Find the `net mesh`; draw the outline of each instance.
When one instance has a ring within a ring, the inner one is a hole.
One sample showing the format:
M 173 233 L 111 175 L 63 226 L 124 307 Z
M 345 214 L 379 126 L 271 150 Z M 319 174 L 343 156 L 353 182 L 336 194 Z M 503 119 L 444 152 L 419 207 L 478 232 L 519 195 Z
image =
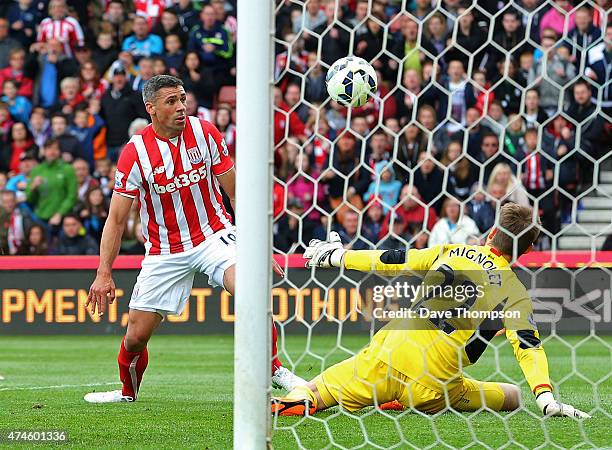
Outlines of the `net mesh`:
M 501 205 L 509 201 L 533 206 L 541 234 L 535 249 L 549 252 L 544 263 L 528 264 L 516 261 L 517 268 L 536 305 L 556 396 L 599 418 L 598 427 L 612 425 L 610 407 L 611 342 L 609 338 L 611 270 L 598 264 L 598 253 L 612 229 L 612 171 L 610 71 L 606 56 L 606 25 L 610 12 L 608 2 L 521 1 L 304 1 L 276 1 L 275 106 L 274 252 L 285 256 L 286 277 L 275 284 L 273 308 L 279 328 L 279 354 L 284 363 L 309 380 L 325 369 L 357 353 L 370 339 L 381 324 L 372 318 L 371 305 L 361 296 L 368 279 L 349 272 L 298 269 L 291 264 L 312 238 L 324 239 L 333 229 L 339 231 L 346 249 L 420 249 L 440 243 L 481 243 L 498 218 Z M 273 421 L 273 443 L 280 447 L 321 448 L 413 448 L 500 447 L 539 448 L 610 445 L 606 438 L 584 423 L 543 421 L 508 342 L 501 337 L 492 340 L 480 361 L 463 373 L 478 380 L 514 383 L 522 389 L 522 407 L 510 413 L 485 412 L 461 413 L 447 406 L 438 414 L 382 411 L 377 405 L 354 413 L 341 406 L 301 419 L 275 417 Z M 364 108 L 344 108 L 327 97 L 324 76 L 335 59 L 349 55 L 362 56 L 377 69 L 379 90 Z M 581 250 L 577 267 L 563 267 L 565 250 Z M 575 313 L 566 323 L 558 318 L 569 311 Z

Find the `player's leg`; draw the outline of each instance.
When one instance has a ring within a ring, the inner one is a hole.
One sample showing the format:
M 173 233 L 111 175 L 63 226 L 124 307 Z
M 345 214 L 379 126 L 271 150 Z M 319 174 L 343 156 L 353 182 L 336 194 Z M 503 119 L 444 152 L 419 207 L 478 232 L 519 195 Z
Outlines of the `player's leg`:
M 195 263 L 195 269 L 208 275 L 209 277 L 209 284 L 213 286 L 221 286 L 232 295 L 234 295 L 235 289 L 235 266 L 236 252 L 235 235 L 233 239 L 229 235 L 235 233 L 233 230 L 222 230 L 211 237 L 208 241 L 206 252 L 201 252 Z M 306 383 L 306 381 L 283 366 L 277 355 L 277 335 L 274 323 L 272 321 L 272 383 L 275 387 L 279 387 L 290 391 L 295 387 Z
M 85 400 L 94 403 L 106 403 L 136 400 L 143 375 L 148 363 L 148 352 L 146 346 L 154 331 L 159 325 L 164 315 L 169 314 L 177 315 L 181 314 L 189 298 L 193 282 L 194 274 L 188 263 L 188 254 L 180 254 L 156 256 L 152 258 L 145 258 L 142 265 L 142 269 L 132 292 L 127 330 L 119 350 L 118 360 L 120 379 L 123 385 L 121 390 L 106 392 L 96 392 L 85 395 Z
M 136 399 L 141 381 L 148 364 L 148 355 L 147 344 L 154 331 L 159 325 L 163 317 L 159 313 L 153 312 L 130 309 L 129 314 L 128 325 L 126 334 L 121 344 L 118 359 L 120 378 L 123 385 L 122 390 L 122 395 Z
M 465 378 L 460 388 L 460 395 L 456 396 L 453 394 L 452 407 L 460 411 L 475 411 L 483 408 L 495 411 L 511 411 L 520 408 L 520 402 L 521 392 L 518 386 L 509 383 L 485 382 Z

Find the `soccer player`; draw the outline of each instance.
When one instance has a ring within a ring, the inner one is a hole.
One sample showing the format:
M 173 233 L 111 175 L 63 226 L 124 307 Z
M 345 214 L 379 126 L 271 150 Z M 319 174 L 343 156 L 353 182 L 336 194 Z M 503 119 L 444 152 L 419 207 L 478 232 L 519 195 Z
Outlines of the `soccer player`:
M 569 405 L 557 402 L 553 396 L 547 361 L 532 314 L 532 304 L 526 290 L 511 269 L 511 261 L 529 250 L 540 233 L 533 223 L 533 209 L 515 204 L 507 204 L 501 209 L 499 227 L 492 229 L 484 246 L 440 245 L 421 250 L 358 251 L 344 250 L 337 233 L 331 233 L 329 241 L 312 240 L 304 254 L 308 267 L 335 267 L 393 275 L 419 273 L 423 279 L 421 293 L 431 292 L 435 294 L 418 296 L 411 310 L 420 313 L 414 318 L 394 319 L 375 335 L 369 345 L 354 356 L 327 369 L 308 384 L 296 388 L 285 397 L 273 399 L 271 407 L 273 413 L 285 416 L 311 414 L 338 404 L 352 412 L 371 405 L 398 406 L 434 414 L 448 407 L 461 411 L 474 411 L 484 408 L 495 411 L 511 411 L 520 407 L 520 389 L 516 385 L 497 382 L 483 382 L 467 378 L 461 369 L 475 363 L 485 350 L 489 341 L 504 327 L 515 356 L 534 395 L 537 405 L 544 415 L 586 418 L 591 416 Z M 426 290 L 432 286 L 455 289 L 461 286 L 468 298 L 458 304 L 456 298 L 444 299 L 440 292 Z M 490 312 L 497 311 L 502 320 L 491 314 L 483 319 L 463 319 L 466 311 Z M 441 319 L 431 313 L 451 310 L 452 318 Z M 467 286 L 472 286 L 472 294 L 467 291 Z M 450 301 L 456 308 L 449 308 Z
M 85 400 L 94 404 L 137 400 L 139 387 L 148 362 L 147 342 L 166 314 L 181 314 L 190 295 L 195 273 L 206 273 L 212 286 L 222 286 L 233 295 L 235 286 L 236 232 L 222 202 L 221 187 L 233 203 L 235 187 L 235 170 L 226 145 L 219 131 L 209 122 L 186 115 L 186 94 L 180 79 L 167 75 L 153 76 L 144 86 L 141 97 L 153 122 L 131 138 L 123 149 L 118 160 L 114 190 L 109 213 L 101 238 L 100 261 L 95 280 L 91 286 L 86 307 L 91 307 L 92 313 L 104 314 L 108 304 L 115 299 L 115 286 L 112 276 L 112 265 L 118 253 L 132 202 L 138 199 L 146 252 L 131 298 L 127 330 L 118 355 L 120 379 L 123 384 L 122 390 L 86 394 Z M 273 383 L 289 390 L 304 381 L 282 366 L 275 356 L 273 363 Z

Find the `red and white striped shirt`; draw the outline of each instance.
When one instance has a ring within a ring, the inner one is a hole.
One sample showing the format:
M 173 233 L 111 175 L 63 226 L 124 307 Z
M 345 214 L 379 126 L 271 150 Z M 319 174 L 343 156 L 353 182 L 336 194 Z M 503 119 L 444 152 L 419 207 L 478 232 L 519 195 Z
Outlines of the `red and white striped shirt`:
M 138 198 L 145 246 L 148 255 L 179 253 L 193 248 L 217 231 L 231 227 L 231 218 L 224 208 L 219 184 L 216 177 L 232 169 L 233 165 L 226 145 L 219 131 L 209 122 L 189 116 L 184 131 L 174 143 L 157 135 L 151 124 L 132 137 L 121 153 L 117 166 L 114 192 L 132 198 Z
M 73 51 L 77 45 L 81 46 L 84 45 L 84 35 L 81 27 L 78 21 L 72 17 L 68 16 L 60 20 L 55 20 L 50 17 L 43 19 L 39 26 L 37 42 L 47 42 L 55 39 L 63 44 L 64 53 L 69 56 L 73 56 Z

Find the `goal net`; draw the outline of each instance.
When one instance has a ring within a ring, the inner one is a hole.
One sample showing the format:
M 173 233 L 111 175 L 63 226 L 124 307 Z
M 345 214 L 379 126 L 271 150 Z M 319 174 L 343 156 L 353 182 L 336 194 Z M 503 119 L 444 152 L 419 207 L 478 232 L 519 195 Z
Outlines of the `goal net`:
M 478 362 L 462 371 L 468 378 L 517 384 L 522 390 L 521 408 L 510 413 L 496 413 L 485 407 L 471 413 L 459 412 L 446 403 L 437 414 L 382 410 L 378 404 L 358 411 L 340 405 L 304 418 L 273 417 L 272 444 L 278 448 L 405 448 L 509 447 L 531 448 L 602 447 L 611 444 L 606 430 L 611 426 L 611 256 L 612 215 L 611 52 L 610 4 L 604 1 L 329 0 L 275 0 L 274 187 L 274 250 L 287 274 L 273 286 L 273 310 L 279 333 L 279 358 L 306 380 L 361 350 L 387 319 L 380 314 L 401 309 L 395 294 L 378 303 L 372 294 L 377 286 L 390 286 L 406 277 L 379 277 L 347 270 L 305 270 L 301 254 L 312 238 L 325 239 L 331 231 L 338 231 L 346 249 L 420 249 L 447 243 L 482 244 L 490 229 L 498 223 L 500 207 L 508 201 L 532 206 L 540 235 L 532 253 L 514 260 L 516 272 L 534 300 L 535 317 L 548 358 L 555 397 L 592 414 L 592 422 L 543 420 L 507 339 L 475 337 L 489 344 Z M 364 107 L 348 109 L 330 100 L 325 89 L 325 74 L 334 61 L 351 54 L 368 60 L 378 74 L 378 92 Z

